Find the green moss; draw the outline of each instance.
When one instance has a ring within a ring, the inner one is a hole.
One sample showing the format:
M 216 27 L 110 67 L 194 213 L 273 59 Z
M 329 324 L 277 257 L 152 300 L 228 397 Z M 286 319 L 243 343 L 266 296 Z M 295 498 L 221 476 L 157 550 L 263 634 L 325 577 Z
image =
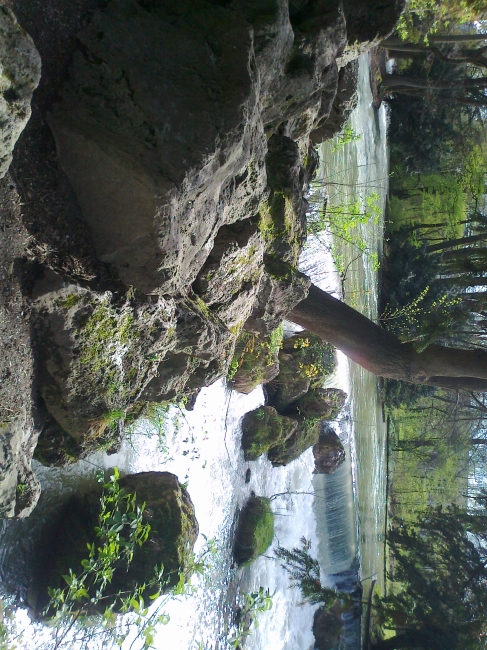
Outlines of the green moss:
M 70 309 L 76 305 L 82 299 L 82 295 L 76 294 L 70 294 L 62 299 L 60 298 L 55 301 L 57 305 L 66 309 Z
M 235 559 L 239 565 L 248 564 L 266 551 L 270 546 L 274 537 L 274 516 L 272 512 L 269 499 L 262 497 L 251 497 L 246 504 L 240 515 L 234 548 L 234 555 Z

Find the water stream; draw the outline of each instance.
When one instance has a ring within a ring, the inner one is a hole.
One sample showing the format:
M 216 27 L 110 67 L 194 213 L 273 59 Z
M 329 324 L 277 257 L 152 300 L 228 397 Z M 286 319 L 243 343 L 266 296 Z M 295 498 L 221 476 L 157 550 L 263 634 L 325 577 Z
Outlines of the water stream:
M 195 553 L 204 548 L 207 539 L 214 539 L 217 551 L 205 576 L 194 580 L 195 594 L 170 603 L 166 609 L 172 620 L 157 631 L 156 648 L 178 650 L 223 650 L 229 647 L 228 611 L 234 592 L 265 587 L 274 593 L 272 611 L 261 616 L 259 624 L 245 644 L 249 650 L 308 650 L 313 647 L 312 620 L 316 606 L 299 606 L 300 591 L 289 588 L 288 576 L 270 553 L 242 571 L 234 568 L 231 557 L 232 535 L 237 510 L 252 491 L 264 497 L 286 492 L 310 493 L 283 496 L 272 501 L 276 517 L 276 542 L 290 549 L 304 536 L 311 541 L 312 553 L 317 553 L 323 570 L 323 578 L 329 585 L 337 581 L 336 573 L 357 575 L 359 557 L 362 579 L 373 575 L 382 583 L 385 476 L 384 467 L 384 433 L 375 378 L 339 355 L 339 365 L 331 384 L 346 389 L 350 399 L 336 430 L 347 445 L 347 460 L 333 476 L 312 475 L 314 464 L 311 449 L 287 467 L 273 469 L 267 459 L 245 464 L 240 446 L 240 422 L 244 413 L 265 402 L 261 388 L 246 396 L 228 390 L 223 380 L 202 391 L 192 412 L 173 411 L 177 423 L 169 425 L 165 449 L 161 449 L 156 436 L 148 437 L 149 430 L 137 432 L 117 456 L 96 455 L 67 469 L 49 469 L 35 466 L 44 490 L 38 507 L 29 521 L 4 523 L 0 544 L 0 571 L 3 581 L 10 586 L 28 584 L 30 553 L 41 525 L 68 495 L 95 480 L 96 470 L 117 466 L 123 472 L 161 470 L 173 472 L 188 485 L 200 527 Z M 387 186 L 386 117 L 384 111 L 378 113 L 372 107 L 366 57 L 360 61 L 359 105 L 352 115 L 352 126 L 361 139 L 332 152 L 330 144 L 323 145 L 321 175 L 326 182 L 331 201 L 343 201 L 343 195 L 365 197 L 368 186 L 379 192 L 382 206 Z M 346 300 L 374 319 L 377 315 L 377 275 L 369 257 L 359 256 L 347 246 L 340 248 L 348 266 L 344 286 Z M 302 266 L 322 288 L 337 293 L 342 287 L 329 252 L 312 241 L 302 257 Z M 372 251 L 380 250 L 381 223 L 364 226 L 363 235 Z M 347 623 L 350 631 L 345 647 L 359 649 L 358 620 Z M 251 467 L 251 482 L 245 483 L 246 468 Z

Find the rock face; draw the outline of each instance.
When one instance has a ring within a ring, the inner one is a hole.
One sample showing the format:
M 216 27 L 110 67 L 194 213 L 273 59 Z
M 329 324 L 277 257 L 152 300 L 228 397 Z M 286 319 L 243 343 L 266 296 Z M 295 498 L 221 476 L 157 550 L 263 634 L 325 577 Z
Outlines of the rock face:
M 310 136 L 311 141 L 316 145 L 320 144 L 336 135 L 341 131 L 347 120 L 357 103 L 358 61 L 353 60 L 345 66 L 339 71 L 337 90 L 329 115 L 322 120 L 316 122 Z
M 32 94 L 39 84 L 41 73 L 41 63 L 39 55 L 30 36 L 21 28 L 11 10 L 2 6 L 0 10 L 0 179 L 4 177 L 11 163 L 13 149 L 31 114 L 31 105 Z
M 165 589 L 169 589 L 178 582 L 180 572 L 186 569 L 198 532 L 198 527 L 192 502 L 185 488 L 180 485 L 176 476 L 167 472 L 146 472 L 121 478 L 118 485 L 131 493 L 136 493 L 136 504 L 146 503 L 142 521 L 151 525 L 149 539 L 141 546 L 136 545 L 134 557 L 127 571 L 127 562 L 122 560 L 114 564 L 115 571 L 111 581 L 106 588 L 103 609 L 119 591 L 133 591 L 138 584 L 148 583 L 154 575 L 154 567 L 164 565 L 164 574 L 168 581 Z M 44 560 L 40 574 L 35 578 L 32 593 L 37 595 L 36 602 L 29 603 L 39 614 L 49 602 L 47 589 L 66 586 L 62 576 L 68 574 L 71 568 L 75 574 L 81 573 L 81 560 L 88 558 L 87 543 L 98 543 L 94 528 L 99 525 L 98 518 L 100 507 L 99 494 L 90 494 L 83 499 L 72 497 L 44 537 Z M 148 606 L 156 587 L 146 589 L 143 596 Z
M 56 463 L 74 459 L 96 448 L 112 449 L 120 438 L 125 418 L 138 412 L 145 403 L 188 394 L 226 374 L 241 330 L 268 337 L 291 309 L 306 296 L 310 280 L 297 271 L 296 264 L 305 235 L 306 189 L 318 160 L 307 136 L 325 125 L 336 99 L 341 67 L 393 27 L 399 13 L 395 0 L 380 6 L 373 3 L 345 4 L 339 0 L 287 0 L 216 2 L 204 0 L 81 0 L 68 8 L 65 0 L 35 3 L 11 0 L 42 55 L 45 74 L 33 99 L 33 117 L 15 151 L 12 173 L 0 182 L 1 215 L 13 221 L 0 237 L 1 278 L 7 280 L 0 294 L 2 344 L 21 334 L 22 345 L 8 347 L 0 371 L 11 384 L 7 391 L 0 387 L 2 423 L 0 478 L 0 509 L 8 517 L 29 513 L 40 491 L 29 466 L 39 434 L 43 432 L 38 457 Z M 18 111 L 18 121 L 7 120 L 9 152 L 21 122 L 23 106 L 38 81 L 38 60 L 30 42 L 7 10 L 1 9 L 1 19 L 15 36 L 3 39 L 0 52 L 9 61 L 9 46 L 18 41 L 23 54 L 9 70 L 9 88 L 0 88 L 7 111 Z M 295 401 L 299 393 L 281 399 Z M 61 440 L 61 454 L 53 453 Z M 17 232 L 13 240 L 3 234 Z
M 272 512 L 269 499 L 263 497 L 251 496 L 240 513 L 235 539 L 233 553 L 236 561 L 240 565 L 249 563 L 264 553 L 270 546 L 274 537 L 274 516 Z
M 345 460 L 345 451 L 339 437 L 336 433 L 333 428 L 326 423 L 321 424 L 319 439 L 317 443 L 313 446 L 313 453 L 315 461 L 315 474 L 331 474 L 342 465 Z

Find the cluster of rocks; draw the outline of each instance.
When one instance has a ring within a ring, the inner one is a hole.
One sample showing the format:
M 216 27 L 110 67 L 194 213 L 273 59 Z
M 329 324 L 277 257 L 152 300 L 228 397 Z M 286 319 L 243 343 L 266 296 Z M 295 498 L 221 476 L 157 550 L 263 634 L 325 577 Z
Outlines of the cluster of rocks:
M 278 373 L 271 383 L 265 385 L 267 404 L 245 414 L 242 424 L 242 446 L 246 460 L 255 460 L 265 453 L 274 466 L 283 466 L 299 457 L 306 450 L 312 446 L 315 459 L 315 473 L 332 473 L 345 461 L 345 452 L 337 434 L 325 423 L 336 418 L 343 406 L 347 396 L 342 390 L 333 388 L 322 388 L 324 380 L 335 368 L 335 354 L 333 349 L 312 333 L 304 331 L 284 340 L 278 354 Z
M 114 449 L 125 419 L 149 400 L 162 401 L 194 392 L 227 373 L 240 330 L 267 336 L 308 292 L 309 280 L 295 269 L 306 234 L 306 189 L 318 161 L 313 146 L 331 114 L 349 111 L 352 93 L 348 90 L 350 62 L 393 30 L 401 3 L 272 0 L 264 5 L 243 0 L 223 4 L 209 0 L 109 0 L 84 0 L 68 10 L 62 0 L 52 0 L 35 7 L 24 0 L 10 0 L 22 24 L 31 32 L 42 59 L 42 80 L 32 102 L 32 117 L 19 141 L 10 170 L 0 182 L 1 207 L 6 226 L 0 239 L 0 272 L 5 282 L 0 295 L 1 338 L 15 341 L 0 360 L 0 458 L 0 511 L 6 517 L 29 515 L 37 500 L 40 488 L 29 465 L 41 435 L 38 459 L 52 463 L 69 462 L 96 448 Z M 4 133 L 0 172 L 5 173 L 15 142 L 28 117 L 31 94 L 39 80 L 40 63 L 34 45 L 9 10 L 1 8 L 0 23 L 4 44 L 0 54 L 5 79 L 0 89 Z

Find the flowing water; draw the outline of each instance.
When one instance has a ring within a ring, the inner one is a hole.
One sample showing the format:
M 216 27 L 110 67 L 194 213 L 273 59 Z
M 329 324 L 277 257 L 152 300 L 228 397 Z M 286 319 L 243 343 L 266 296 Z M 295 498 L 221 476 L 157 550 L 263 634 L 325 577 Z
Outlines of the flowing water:
M 240 591 L 251 591 L 262 586 L 274 594 L 272 611 L 263 614 L 245 645 L 250 650 L 308 650 L 313 647 L 312 622 L 316 606 L 299 606 L 300 592 L 289 588 L 288 576 L 268 551 L 268 556 L 259 558 L 250 568 L 236 570 L 230 555 L 237 510 L 252 492 L 264 496 L 280 495 L 272 501 L 276 515 L 275 542 L 287 548 L 298 546 L 301 536 L 310 540 L 312 553 L 318 553 L 325 583 L 353 589 L 359 571 L 363 580 L 373 576 L 382 584 L 385 477 L 384 466 L 384 429 L 380 412 L 376 379 L 339 355 L 338 369 L 330 384 L 346 389 L 350 399 L 336 430 L 347 447 L 347 460 L 333 476 L 312 475 L 314 464 L 311 449 L 285 468 L 272 468 L 267 459 L 245 464 L 240 445 L 242 415 L 265 401 L 260 387 L 247 397 L 228 390 L 223 380 L 202 391 L 192 412 L 183 413 L 174 408 L 164 450 L 145 424 L 117 456 L 96 455 L 67 469 L 47 469 L 37 466 L 43 489 L 41 502 L 27 522 L 5 522 L 0 542 L 0 573 L 5 584 L 22 592 L 28 585 L 35 539 L 43 522 L 48 519 L 68 493 L 84 489 L 95 481 L 96 470 L 117 466 L 123 472 L 161 470 L 173 472 L 188 486 L 201 530 L 196 547 L 197 554 L 205 547 L 207 538 L 214 540 L 216 551 L 204 576 L 194 578 L 194 593 L 167 604 L 170 624 L 159 628 L 154 645 L 162 650 L 225 650 L 234 635 L 231 606 Z M 366 57 L 360 61 L 359 103 L 350 120 L 360 139 L 333 152 L 330 145 L 323 145 L 321 174 L 331 201 L 344 201 L 343 196 L 363 199 L 371 187 L 380 193 L 382 206 L 387 186 L 387 159 L 385 141 L 385 113 L 372 110 Z M 353 248 L 329 241 L 327 246 L 339 246 L 348 270 L 343 284 L 334 268 L 329 251 L 312 241 L 303 256 L 302 266 L 322 288 L 338 293 L 343 286 L 346 300 L 374 319 L 377 315 L 377 276 L 370 257 L 357 256 Z M 351 617 L 347 622 L 343 647 L 359 650 L 360 620 Z M 361 226 L 370 251 L 379 251 L 381 223 Z M 245 483 L 246 468 L 251 467 L 251 482 Z

